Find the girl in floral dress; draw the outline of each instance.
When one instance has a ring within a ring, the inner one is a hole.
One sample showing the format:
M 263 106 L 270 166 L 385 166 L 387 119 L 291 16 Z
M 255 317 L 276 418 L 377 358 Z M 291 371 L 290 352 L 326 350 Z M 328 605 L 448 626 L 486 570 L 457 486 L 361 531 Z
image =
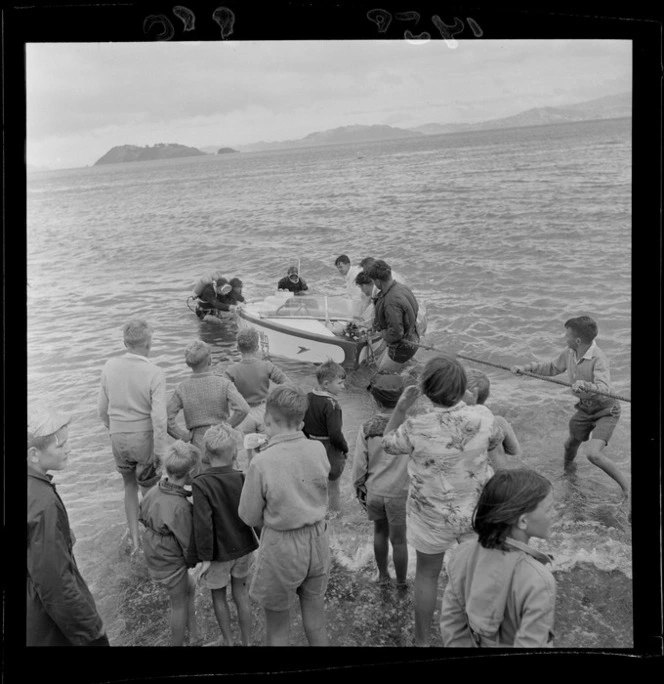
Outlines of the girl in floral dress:
M 385 452 L 392 454 L 410 453 L 408 468 L 410 483 L 407 511 L 407 541 L 416 551 L 417 561 L 414 593 L 415 611 L 415 646 L 429 646 L 429 636 L 437 594 L 437 586 L 445 552 L 457 542 L 473 535 L 472 514 L 482 488 L 494 473 L 488 458 L 488 446 L 496 431 L 493 414 L 483 405 L 468 406 L 462 401 L 467 385 L 466 371 L 457 360 L 448 356 L 431 358 L 420 375 L 420 386 L 406 387 L 385 429 L 382 445 Z M 431 412 L 406 418 L 406 414 L 421 392 L 433 403 Z

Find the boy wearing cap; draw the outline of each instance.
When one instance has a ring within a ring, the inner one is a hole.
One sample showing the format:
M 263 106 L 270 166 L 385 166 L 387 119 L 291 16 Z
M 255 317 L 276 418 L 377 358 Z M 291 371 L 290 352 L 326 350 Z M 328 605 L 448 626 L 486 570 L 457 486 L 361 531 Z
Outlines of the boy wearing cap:
M 379 573 L 378 581 L 382 584 L 389 584 L 391 580 L 388 570 L 388 539 L 392 544 L 392 554 L 398 588 L 405 588 L 408 559 L 408 549 L 406 539 L 406 505 L 409 485 L 408 464 L 409 454 L 386 454 L 381 445 L 384 431 L 391 414 L 404 389 L 404 383 L 400 375 L 379 372 L 373 376 L 367 388 L 374 400 L 377 413 L 360 427 L 357 438 L 352 471 L 352 479 L 359 500 L 367 512 L 369 520 L 374 521 L 374 553 Z
M 109 359 L 102 370 L 98 403 L 98 414 L 109 431 L 117 471 L 122 475 L 124 483 L 124 501 L 133 555 L 140 549 L 138 523 L 139 485 L 144 491 L 156 484 L 160 476 L 158 469 L 165 455 L 167 443 L 167 423 L 165 389 L 165 376 L 163 370 L 148 360 L 152 343 L 152 326 L 144 319 L 134 318 L 122 327 L 126 354 Z
M 279 280 L 277 287 L 278 290 L 284 290 L 292 292 L 296 294 L 300 294 L 309 289 L 304 279 L 300 278 L 298 272 L 298 268 L 295 266 L 289 266 L 286 276 Z
M 79 571 L 73 553 L 74 537 L 65 507 L 55 488 L 49 471 L 64 470 L 71 449 L 68 440 L 70 418 L 44 406 L 31 408 L 28 418 L 28 451 L 27 528 L 28 536 L 27 559 L 26 646 L 110 646 L 103 625 L 91 593 Z

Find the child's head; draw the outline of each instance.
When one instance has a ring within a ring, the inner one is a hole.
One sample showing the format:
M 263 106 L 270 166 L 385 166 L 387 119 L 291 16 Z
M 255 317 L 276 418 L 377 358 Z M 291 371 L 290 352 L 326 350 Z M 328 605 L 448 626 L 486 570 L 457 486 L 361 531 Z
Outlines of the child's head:
M 152 339 L 153 329 L 147 320 L 140 318 L 133 318 L 126 322 L 123 327 L 123 336 L 125 346 L 130 350 L 135 349 L 150 348 Z
M 344 276 L 347 274 L 350 268 L 350 259 L 346 254 L 342 254 L 335 259 L 335 265 L 340 274 Z
M 205 433 L 204 438 L 205 451 L 212 466 L 230 466 L 237 455 L 238 448 L 234 430 L 228 425 L 219 424 L 211 426 Z
M 570 348 L 575 349 L 579 346 L 579 343 L 590 345 L 596 337 L 598 333 L 598 328 L 596 322 L 590 316 L 581 316 L 568 319 L 564 324 L 566 332 L 566 342 Z
M 198 448 L 192 444 L 178 440 L 172 444 L 164 462 L 164 467 L 169 477 L 178 480 L 191 480 L 196 471 L 199 469 L 201 458 L 200 452 Z
M 265 434 L 269 437 L 282 433 L 299 431 L 301 428 L 308 403 L 306 394 L 299 388 L 292 385 L 282 384 L 271 390 L 267 397 L 264 422 Z
M 421 391 L 434 403 L 446 407 L 452 407 L 463 398 L 467 385 L 466 373 L 463 367 L 454 357 L 447 355 L 442 355 L 430 359 L 426 364 L 420 376 L 420 383 Z
M 403 379 L 399 374 L 383 372 L 378 372 L 371 378 L 369 386 L 367 388 L 380 408 L 393 409 L 396 405 L 404 389 L 404 383 Z
M 253 353 L 257 351 L 259 347 L 259 332 L 253 328 L 246 328 L 239 331 L 236 338 L 238 350 L 243 354 Z
M 320 387 L 331 394 L 336 396 L 344 387 L 346 373 L 342 366 L 330 359 L 317 367 L 316 374 L 317 381 Z
M 466 369 L 467 384 L 466 391 L 466 404 L 484 404 L 489 395 L 490 387 L 490 382 L 487 376 L 482 372 L 475 369 Z
M 229 284 L 236 293 L 241 294 L 243 286 L 243 283 L 239 278 L 235 277 L 229 281 Z
M 480 544 L 485 548 L 505 548 L 504 541 L 507 536 L 526 542 L 531 536 L 546 538 L 550 533 L 552 506 L 552 483 L 533 469 L 500 469 L 484 486 L 475 509 L 473 519 L 473 528 L 477 532 Z
M 70 416 L 58 412 L 46 404 L 32 405 L 28 414 L 27 447 L 28 464 L 36 470 L 45 474 L 47 471 L 64 469 L 67 463 L 68 455 L 71 451 L 68 441 Z
M 360 271 L 355 278 L 355 282 L 366 296 L 371 296 L 373 289 L 374 285 L 373 280 L 366 272 Z
M 185 362 L 193 370 L 200 370 L 207 367 L 211 360 L 211 351 L 209 345 L 201 340 L 196 340 L 188 344 L 185 350 Z

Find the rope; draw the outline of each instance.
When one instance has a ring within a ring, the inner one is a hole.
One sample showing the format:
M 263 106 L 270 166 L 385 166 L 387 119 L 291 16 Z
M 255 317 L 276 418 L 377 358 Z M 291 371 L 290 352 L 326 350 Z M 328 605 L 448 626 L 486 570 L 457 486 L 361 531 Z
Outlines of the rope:
M 478 359 L 457 353 L 454 353 L 458 358 L 504 370 L 511 372 L 510 367 Z M 528 376 L 563 386 L 572 387 L 572 384 L 564 381 L 526 371 L 522 371 L 518 374 Z M 590 390 L 591 393 L 631 403 L 631 398 L 625 397 L 611 393 L 598 390 Z M 445 353 L 440 350 L 433 347 L 421 344 L 417 344 L 418 347 L 436 352 Z

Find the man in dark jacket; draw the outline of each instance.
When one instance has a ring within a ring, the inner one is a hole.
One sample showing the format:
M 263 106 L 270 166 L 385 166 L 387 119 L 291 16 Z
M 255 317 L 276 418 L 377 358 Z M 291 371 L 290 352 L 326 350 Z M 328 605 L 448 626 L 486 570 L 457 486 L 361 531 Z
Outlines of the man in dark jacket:
M 26 638 L 26 646 L 109 646 L 102 621 L 97 611 L 93 597 L 78 569 L 73 553 L 74 536 L 70 528 L 67 512 L 47 471 L 64 469 L 71 450 L 68 441 L 70 418 L 45 407 L 31 410 L 28 421 L 28 520 Z
M 234 312 L 236 308 L 237 300 L 233 293 L 233 286 L 224 278 L 220 278 L 213 282 L 209 283 L 202 291 L 197 302 L 196 312 L 200 319 L 208 315 L 220 316 L 222 312 Z
M 405 362 L 412 358 L 418 349 L 419 335 L 416 324 L 419 307 L 417 301 L 409 288 L 393 279 L 391 267 L 384 260 L 376 260 L 367 267 L 366 273 L 374 282 L 379 291 L 375 304 L 374 328 L 381 333 L 381 337 L 387 344 L 386 351 L 378 362 L 378 369 L 390 372 L 398 372 Z

